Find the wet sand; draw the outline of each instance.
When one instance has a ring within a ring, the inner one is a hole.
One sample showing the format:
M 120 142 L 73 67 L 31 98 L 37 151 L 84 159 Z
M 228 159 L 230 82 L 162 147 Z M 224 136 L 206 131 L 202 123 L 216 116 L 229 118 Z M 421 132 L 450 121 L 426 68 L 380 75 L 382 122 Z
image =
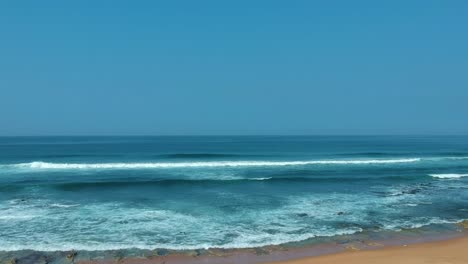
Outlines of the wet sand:
M 326 245 L 322 245 L 293 250 L 286 250 L 278 248 L 260 255 L 254 254 L 249 251 L 240 250 L 232 254 L 218 254 L 214 251 L 207 255 L 198 256 L 194 255 L 190 256 L 186 255 L 154 256 L 143 258 L 103 259 L 99 260 L 77 261 L 74 263 L 89 264 L 109 264 L 113 263 L 130 264 L 185 264 L 189 263 L 214 264 L 254 263 L 267 264 L 324 264 L 328 263 L 337 264 L 343 263 L 350 264 L 373 264 L 377 263 L 388 264 L 468 264 L 468 235 L 464 232 L 457 237 L 449 239 L 418 243 L 414 244 L 384 245 L 374 242 L 367 244 L 372 246 L 364 248 L 357 246 L 348 245 L 340 249 Z M 318 251 L 322 255 L 316 255 Z
M 361 251 L 351 251 L 328 255 L 289 260 L 290 261 L 270 262 L 267 264 L 318 264 L 335 263 L 358 264 L 372 264 L 376 263 L 383 264 L 392 264 L 396 263 L 401 264 L 468 264 L 468 236 L 463 237 L 449 240 L 425 243 L 418 244 L 387 247 L 381 249 Z
M 310 263 L 314 264 L 333 263 L 360 264 L 382 263 L 433 264 L 452 264 L 463 263 L 468 264 L 468 220 L 455 224 L 442 225 L 438 228 L 444 228 L 442 232 L 435 227 L 383 233 L 346 235 L 335 237 L 326 241 L 315 242 L 294 246 L 270 246 L 259 248 L 235 249 L 208 249 L 177 251 L 173 251 L 161 249 L 149 250 L 132 250 L 86 251 L 58 251 L 42 252 L 29 250 L 0 252 L 0 263 L 27 264 L 31 263 L 64 264 L 72 263 L 89 264 L 113 264 L 117 263 L 126 264 L 223 264 L 246 263 L 277 264 L 303 264 Z

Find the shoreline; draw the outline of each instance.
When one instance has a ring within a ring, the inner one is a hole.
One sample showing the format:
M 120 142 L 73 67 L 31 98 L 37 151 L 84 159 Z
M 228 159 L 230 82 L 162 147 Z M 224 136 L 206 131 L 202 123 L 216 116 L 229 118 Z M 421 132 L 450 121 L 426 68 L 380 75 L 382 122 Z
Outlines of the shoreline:
M 439 264 L 461 264 L 468 263 L 468 235 L 462 237 L 446 240 L 420 243 L 408 245 L 390 246 L 379 249 L 359 251 L 349 251 L 312 257 L 301 258 L 284 261 L 264 262 L 261 264 L 305 264 L 312 263 L 317 264 L 336 263 L 359 264 L 375 263 L 388 264 L 398 263 L 403 264 L 424 264 L 428 263 Z
M 190 255 L 175 255 L 141 258 L 128 258 L 110 259 L 83 261 L 77 261 L 78 264 L 109 264 L 113 263 L 128 264 L 185 264 L 189 263 L 198 264 L 232 264 L 239 263 L 272 264 L 306 264 L 310 263 L 319 264 L 335 263 L 360 264 L 372 264 L 376 263 L 391 264 L 397 263 L 410 264 L 425 264 L 429 263 L 438 264 L 463 264 L 468 263 L 468 232 L 464 231 L 458 234 L 452 234 L 446 237 L 430 238 L 434 240 L 414 242 L 407 244 L 400 243 L 404 241 L 389 241 L 389 243 L 384 245 L 377 242 L 368 241 L 367 247 L 362 248 L 355 246 L 356 241 L 342 247 L 337 247 L 331 244 L 321 244 L 294 249 L 276 248 L 270 246 L 270 251 L 266 250 L 258 252 L 254 254 L 249 250 L 238 250 L 225 255 L 215 250 L 204 256 Z
M 222 249 L 218 248 L 180 251 L 173 251 L 161 249 L 147 250 L 131 249 L 127 250 L 85 251 L 78 250 L 41 252 L 32 250 L 10 251 L 0 251 L 0 263 L 16 264 L 33 263 L 62 264 L 66 263 L 95 264 L 123 263 L 130 264 L 185 264 L 190 263 L 213 264 L 248 263 L 279 264 L 303 264 L 308 263 L 312 260 L 316 263 L 340 263 L 346 260 L 347 263 L 386 263 L 375 259 L 389 254 L 393 262 L 387 263 L 421 263 L 419 262 L 403 262 L 404 258 L 394 259 L 401 255 L 408 256 L 408 259 L 418 259 L 422 261 L 426 259 L 426 255 L 434 258 L 440 255 L 454 256 L 457 261 L 461 258 L 462 262 L 443 262 L 447 263 L 468 263 L 467 257 L 468 252 L 456 253 L 460 247 L 468 248 L 468 220 L 454 224 L 434 225 L 422 228 L 404 230 L 396 232 L 387 232 L 365 233 L 354 235 L 345 235 L 324 239 L 317 239 L 296 244 L 239 249 Z M 446 253 L 431 248 L 440 246 L 447 247 Z M 350 256 L 356 259 L 355 262 L 347 261 Z M 374 259 L 373 261 L 367 261 L 367 259 Z M 424 253 L 427 249 L 430 252 Z

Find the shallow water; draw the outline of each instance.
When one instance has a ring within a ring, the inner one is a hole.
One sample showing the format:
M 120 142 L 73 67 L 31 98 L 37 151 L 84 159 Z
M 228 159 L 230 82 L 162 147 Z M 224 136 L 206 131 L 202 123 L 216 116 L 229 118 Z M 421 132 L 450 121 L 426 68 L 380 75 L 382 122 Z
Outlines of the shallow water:
M 307 137 L 52 137 L 0 138 L 0 250 L 101 250 L 135 248 L 145 249 L 162 248 L 172 249 L 223 248 L 237 248 L 272 245 L 363 231 L 397 230 L 441 223 L 452 223 L 468 218 L 468 137 L 457 136 L 447 137 L 360 136 L 354 137 L 338 137 L 311 136 Z

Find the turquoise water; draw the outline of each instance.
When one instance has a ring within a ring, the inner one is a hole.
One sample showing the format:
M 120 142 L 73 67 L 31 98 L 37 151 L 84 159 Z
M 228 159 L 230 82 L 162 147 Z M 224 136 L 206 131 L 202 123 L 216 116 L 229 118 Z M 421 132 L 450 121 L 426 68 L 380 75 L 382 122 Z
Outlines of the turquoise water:
M 231 137 L 212 136 L 208 137 L 22 137 L 0 138 L 0 250 L 101 250 L 135 248 L 197 249 L 210 247 L 237 248 L 271 245 L 299 241 L 319 236 L 330 236 L 355 233 L 360 231 L 397 230 L 441 223 L 452 223 L 468 218 L 468 137 L 458 136 L 444 137 L 366 136 Z

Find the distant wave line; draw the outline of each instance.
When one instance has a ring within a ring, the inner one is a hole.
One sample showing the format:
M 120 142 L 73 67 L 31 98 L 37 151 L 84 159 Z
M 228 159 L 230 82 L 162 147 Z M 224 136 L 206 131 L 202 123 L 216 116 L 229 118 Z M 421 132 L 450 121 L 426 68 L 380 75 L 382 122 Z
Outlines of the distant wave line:
M 37 161 L 28 163 L 12 164 L 3 166 L 18 168 L 35 169 L 146 169 L 169 168 L 186 168 L 209 167 L 258 167 L 281 166 L 292 166 L 315 165 L 345 165 L 349 164 L 353 165 L 368 164 L 381 164 L 404 163 L 420 162 L 420 158 L 407 158 L 405 159 L 383 159 L 361 160 L 321 160 L 299 161 L 222 161 L 200 162 L 176 162 L 172 163 L 166 162 L 125 163 L 54 163 Z
M 468 174 L 462 174 L 450 173 L 448 174 L 429 174 L 431 177 L 445 179 L 454 179 L 464 177 L 468 177 Z

